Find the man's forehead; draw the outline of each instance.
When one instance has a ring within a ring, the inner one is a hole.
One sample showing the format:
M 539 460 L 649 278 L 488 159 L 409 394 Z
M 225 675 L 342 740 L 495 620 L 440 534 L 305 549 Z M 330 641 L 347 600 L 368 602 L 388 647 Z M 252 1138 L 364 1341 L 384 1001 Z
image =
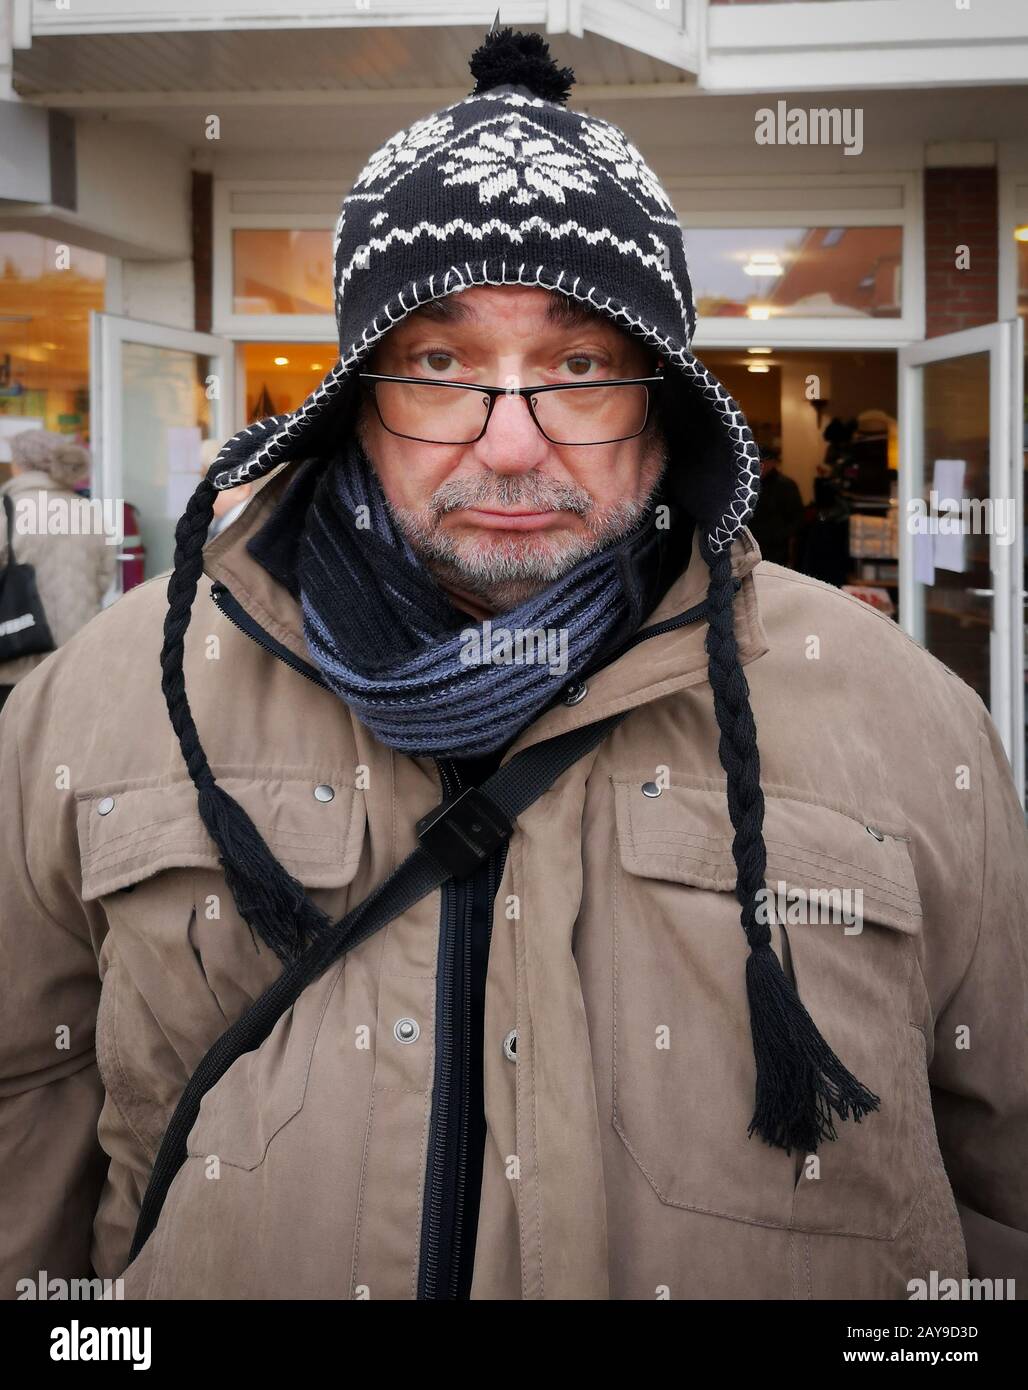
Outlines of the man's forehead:
M 598 309 L 559 292 L 533 289 L 529 294 L 518 295 L 515 287 L 509 287 L 508 296 L 516 302 L 518 314 L 540 307 L 547 323 L 560 328 L 590 325 L 607 327 L 615 332 L 621 332 L 613 322 Z M 495 316 L 496 300 L 491 296 L 483 297 L 480 288 L 452 294 L 429 302 L 408 316 L 404 323 L 413 323 L 422 320 L 453 325 L 466 325 L 470 328 L 486 327 Z M 502 293 L 504 287 L 495 287 Z

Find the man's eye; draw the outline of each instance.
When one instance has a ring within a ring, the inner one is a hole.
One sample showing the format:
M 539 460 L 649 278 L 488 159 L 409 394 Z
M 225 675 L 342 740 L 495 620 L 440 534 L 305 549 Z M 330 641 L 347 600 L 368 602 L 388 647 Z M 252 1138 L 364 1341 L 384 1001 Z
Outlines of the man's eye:
M 591 354 L 583 353 L 572 355 L 564 359 L 564 363 L 569 369 L 571 375 L 580 376 L 588 376 L 590 364 L 595 366 L 598 374 L 603 365 L 600 360 Z
M 456 360 L 452 354 L 444 350 L 438 349 L 430 349 L 418 354 L 414 364 L 419 366 L 425 361 L 428 365 L 429 374 L 437 374 L 447 371 Z

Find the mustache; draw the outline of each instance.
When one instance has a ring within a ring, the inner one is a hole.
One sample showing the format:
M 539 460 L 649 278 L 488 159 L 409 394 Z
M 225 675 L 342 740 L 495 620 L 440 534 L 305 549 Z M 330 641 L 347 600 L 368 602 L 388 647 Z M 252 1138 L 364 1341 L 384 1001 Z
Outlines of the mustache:
M 540 510 L 568 511 L 584 517 L 592 510 L 594 503 L 590 495 L 582 488 L 537 474 L 526 474 L 448 480 L 433 492 L 428 504 L 431 510 L 440 515 L 456 510 L 493 506 L 503 509 L 518 506 L 527 506 Z

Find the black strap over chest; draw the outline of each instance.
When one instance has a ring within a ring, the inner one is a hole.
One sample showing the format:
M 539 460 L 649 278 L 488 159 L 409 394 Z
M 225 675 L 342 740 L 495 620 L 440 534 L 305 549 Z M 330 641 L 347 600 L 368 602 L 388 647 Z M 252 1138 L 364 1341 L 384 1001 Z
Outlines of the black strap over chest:
M 185 1160 L 187 1141 L 203 1098 L 240 1056 L 257 1048 L 268 1038 L 278 1019 L 333 962 L 403 913 L 449 878 L 466 878 L 511 834 L 518 816 L 545 793 L 568 768 L 600 744 L 604 737 L 627 716 L 627 710 L 534 745 L 517 754 L 481 784 L 440 805 L 418 823 L 419 846 L 378 887 L 281 972 L 280 976 L 210 1047 L 186 1085 L 164 1135 L 142 1203 L 130 1253 L 134 1260 L 154 1229 L 171 1183 Z

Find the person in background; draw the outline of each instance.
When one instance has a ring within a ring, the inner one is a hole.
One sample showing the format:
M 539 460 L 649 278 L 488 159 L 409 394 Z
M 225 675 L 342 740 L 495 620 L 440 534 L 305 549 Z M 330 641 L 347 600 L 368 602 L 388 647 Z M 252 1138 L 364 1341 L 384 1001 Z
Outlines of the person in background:
M 247 483 L 228 491 L 217 499 L 214 510 L 214 517 L 209 534 L 211 539 L 229 526 L 243 510 L 249 500 L 253 485 Z
M 763 559 L 783 566 L 794 567 L 796 538 L 805 507 L 797 484 L 781 472 L 779 451 L 775 448 L 766 448 L 761 450 L 761 486 L 755 511 L 749 523 L 749 528 L 757 541 Z
M 92 534 L 51 534 L 45 524 L 38 523 L 26 531 L 19 530 L 19 515 L 46 515 L 53 498 L 61 498 L 78 508 L 80 500 L 75 490 L 90 478 L 89 450 L 62 435 L 41 429 L 31 429 L 11 437 L 12 476 L 0 489 L 11 497 L 15 514 L 14 559 L 34 567 L 39 595 L 56 647 L 61 646 L 98 613 L 114 575 L 118 546 L 108 543 L 102 530 Z M 0 662 L 0 709 L 16 683 L 47 658 L 50 653 L 35 653 Z M 7 519 L 0 516 L 0 567 L 7 564 Z
M 220 492 L 214 503 L 214 516 L 208 534 L 208 541 L 212 539 L 231 524 L 241 512 L 250 498 L 253 487 L 251 483 L 244 483 L 237 487 Z M 215 439 L 207 439 L 201 443 L 201 456 L 203 477 L 212 465 L 220 447 Z

